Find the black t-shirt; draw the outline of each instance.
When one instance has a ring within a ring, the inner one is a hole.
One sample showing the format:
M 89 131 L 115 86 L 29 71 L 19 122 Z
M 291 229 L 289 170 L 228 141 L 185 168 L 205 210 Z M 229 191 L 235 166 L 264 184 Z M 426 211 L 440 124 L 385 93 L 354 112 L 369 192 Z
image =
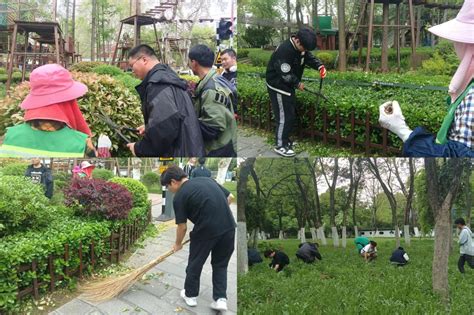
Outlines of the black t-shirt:
M 276 265 L 280 265 L 280 267 L 284 266 L 289 264 L 289 258 L 285 253 L 280 251 L 276 251 L 272 261 L 272 265 L 274 266 Z
M 181 187 L 174 197 L 173 203 L 175 214 L 176 224 L 186 223 L 188 219 L 195 225 L 190 234 L 191 239 L 202 240 L 211 239 L 231 230 L 236 228 L 236 224 L 227 201 L 227 197 L 231 193 L 211 178 L 203 177 L 197 177 L 189 180 L 183 183 Z
M 199 166 L 192 170 L 190 178 L 204 177 L 211 177 L 212 174 L 211 173 L 207 168 L 203 166 Z

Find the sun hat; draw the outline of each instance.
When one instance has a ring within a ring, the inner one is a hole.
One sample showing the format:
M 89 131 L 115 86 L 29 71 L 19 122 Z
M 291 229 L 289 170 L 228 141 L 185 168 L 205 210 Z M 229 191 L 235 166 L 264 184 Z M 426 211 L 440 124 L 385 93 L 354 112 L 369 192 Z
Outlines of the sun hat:
M 432 27 L 427 30 L 438 36 L 452 41 L 471 44 L 474 44 L 474 0 L 465 0 L 463 5 L 458 14 L 456 18 L 441 24 Z
M 76 167 L 75 165 L 72 171 L 74 173 L 78 173 L 82 171 L 80 167 L 81 166 L 76 165 Z
M 82 161 L 84 162 L 81 162 L 80 166 L 82 170 L 83 170 L 90 167 L 94 168 L 96 167 L 87 161 Z
M 21 104 L 21 109 L 34 109 L 75 99 L 85 94 L 88 90 L 87 86 L 79 82 L 73 80 L 70 72 L 63 67 L 57 64 L 49 64 L 38 67 L 30 73 L 30 92 Z

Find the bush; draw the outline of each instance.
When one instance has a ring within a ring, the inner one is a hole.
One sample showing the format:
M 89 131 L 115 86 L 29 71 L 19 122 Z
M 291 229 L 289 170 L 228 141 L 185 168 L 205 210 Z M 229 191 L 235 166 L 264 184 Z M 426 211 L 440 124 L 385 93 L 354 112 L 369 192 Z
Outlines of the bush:
M 29 164 L 27 163 L 22 162 L 18 162 L 16 163 L 12 163 L 5 166 L 1 169 L 0 168 L 0 172 L 4 175 L 20 176 L 24 176 L 27 168 Z
M 328 52 L 318 52 L 316 55 L 317 58 L 320 59 L 327 69 L 333 69 L 334 67 L 335 58 L 334 54 L 332 54 Z
M 142 183 L 148 187 L 150 187 L 157 184 L 158 185 L 160 185 L 160 177 L 157 173 L 153 172 L 148 172 L 144 174 L 141 179 Z
M 68 244 L 70 249 L 70 258 L 67 262 L 62 259 L 54 259 L 54 273 L 65 275 L 65 283 L 71 279 L 63 271 L 66 266 L 73 270 L 79 267 L 78 247 L 82 242 L 82 258 L 86 261 L 90 260 L 90 247 L 84 245 L 94 241 L 94 255 L 96 259 L 109 252 L 108 242 L 103 241 L 110 233 L 109 227 L 110 223 L 106 221 L 102 222 L 87 222 L 77 218 L 61 217 L 55 224 L 41 231 L 31 231 L 17 234 L 3 238 L 0 244 L 0 293 L 0 309 L 2 313 L 9 314 L 19 313 L 17 299 L 18 290 L 31 285 L 33 278 L 37 277 L 39 283 L 49 283 L 50 277 L 48 266 L 48 255 L 59 257 L 64 257 L 64 244 Z M 30 264 L 35 259 L 37 263 L 37 269 L 36 274 L 30 271 L 18 273 L 16 267 L 22 264 Z M 91 272 L 89 265 L 84 272 Z M 102 257 L 99 262 L 104 262 Z
M 132 92 L 132 94 L 136 95 L 138 98 L 138 94 L 135 88 L 137 86 L 142 82 L 128 73 L 125 73 L 121 75 L 115 77 L 115 79 L 121 82 L 124 86 L 128 88 L 128 90 Z
M 2 83 L 6 83 L 8 79 L 8 75 L 6 74 L 0 74 L 0 82 Z
M 239 48 L 237 51 L 237 57 L 238 59 L 243 58 L 247 58 L 250 51 L 249 49 L 243 48 Z
M 20 176 L 6 176 L 0 176 L 0 221 L 3 225 L 0 231 L 0 237 L 27 230 L 33 228 L 37 229 L 46 226 L 53 218 L 54 209 L 49 206 L 49 201 L 44 195 L 44 191 L 42 186 L 31 182 L 28 178 Z
M 7 69 L 5 68 L 0 68 L 0 74 L 7 74 Z
M 83 61 L 85 62 L 80 62 L 73 65 L 69 68 L 70 71 L 83 72 L 93 72 L 95 67 L 102 66 L 100 65 L 105 65 L 105 64 L 101 62 Z
M 133 198 L 133 207 L 139 207 L 144 206 L 148 204 L 148 192 L 146 187 L 142 183 L 137 180 L 131 178 L 119 177 L 115 177 L 109 180 L 109 182 L 115 183 L 123 186 L 132 194 Z
M 443 76 L 425 76 L 417 74 L 406 74 L 402 75 L 392 74 L 370 74 L 359 72 L 350 72 L 344 73 L 330 72 L 323 88 L 323 94 L 331 100 L 327 102 L 321 101 L 317 110 L 313 127 L 310 122 L 310 110 L 315 107 L 316 97 L 312 94 L 300 92 L 296 93 L 299 122 L 299 128 L 306 130 L 323 130 L 322 109 L 326 109 L 329 115 L 334 117 L 338 112 L 341 117 L 346 118 L 340 125 L 340 130 L 343 137 L 351 136 L 352 127 L 348 118 L 353 110 L 357 120 L 365 120 L 367 112 L 371 114 L 371 124 L 378 124 L 378 106 L 388 100 L 395 100 L 399 101 L 408 125 L 413 128 L 417 126 L 423 126 L 433 133 L 437 132 L 446 113 L 445 100 L 447 93 L 443 91 L 418 89 L 420 86 L 429 85 L 448 86 L 449 77 Z M 269 111 L 269 98 L 264 79 L 246 75 L 242 68 L 239 73 L 239 112 L 243 112 L 255 122 L 260 120 L 264 125 Z M 316 71 L 308 71 L 304 73 L 313 81 L 304 80 L 305 85 L 312 90 L 318 90 L 317 81 L 320 74 Z M 416 85 L 416 89 L 388 87 L 382 86 L 376 83 L 378 81 L 393 83 L 404 83 Z M 355 132 L 358 141 L 365 141 L 365 127 L 356 125 Z M 382 135 L 380 130 L 374 130 L 371 134 L 371 142 L 382 143 Z M 396 147 L 400 146 L 401 142 L 396 135 L 389 132 L 390 144 Z M 336 133 L 336 121 L 331 121 L 328 126 L 329 133 Z M 263 73 L 264 69 L 245 67 L 246 71 Z M 368 86 L 359 86 L 364 83 Z
M 87 85 L 89 90 L 78 102 L 81 110 L 92 131 L 95 139 L 101 134 L 105 134 L 112 138 L 113 144 L 113 154 L 117 156 L 125 156 L 129 154 L 129 150 L 123 146 L 120 147 L 121 151 L 118 151 L 120 142 L 115 135 L 115 131 L 100 119 L 96 114 L 99 108 L 106 114 L 118 125 L 134 127 L 143 124 L 140 101 L 136 93 L 130 93 L 132 92 L 113 77 L 89 73 L 74 72 L 73 75 L 74 79 Z M 25 82 L 15 87 L 10 96 L 6 98 L 3 103 L 0 103 L 0 136 L 6 132 L 6 127 L 18 124 L 23 122 L 23 113 L 20 108 L 19 104 L 25 98 L 29 91 L 29 82 Z M 132 141 L 138 141 L 138 135 L 134 133 L 126 133 Z
M 129 191 L 121 185 L 109 182 L 99 179 L 73 179 L 70 186 L 64 190 L 65 202 L 66 206 L 72 207 L 77 214 L 88 216 L 101 219 L 115 220 L 126 219 L 132 207 L 132 197 Z
M 114 175 L 112 171 L 105 169 L 97 169 L 97 168 L 93 170 L 92 175 L 93 178 L 98 179 L 106 180 L 107 181 L 114 177 Z
M 124 74 L 124 70 L 123 72 L 119 67 L 103 64 L 93 67 L 91 71 L 98 74 L 114 76 L 118 76 Z

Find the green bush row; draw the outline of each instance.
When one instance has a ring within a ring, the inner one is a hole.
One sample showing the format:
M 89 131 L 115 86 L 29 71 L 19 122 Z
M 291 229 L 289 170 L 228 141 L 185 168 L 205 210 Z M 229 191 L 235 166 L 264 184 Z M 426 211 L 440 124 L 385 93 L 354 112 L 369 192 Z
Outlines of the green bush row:
M 371 86 L 359 86 L 347 84 L 346 80 L 364 83 L 380 81 L 418 85 L 425 81 L 426 85 L 437 84 L 447 86 L 450 78 L 441 76 L 435 77 L 422 76 L 414 74 L 402 76 L 396 75 L 379 75 L 354 72 L 340 73 L 330 71 L 328 76 L 332 80 L 323 85 L 322 93 L 329 98 L 329 102 L 320 101 L 319 106 L 316 110 L 315 124 L 311 126 L 309 111 L 316 105 L 316 97 L 306 92 L 297 92 L 297 112 L 300 120 L 298 124 L 299 128 L 319 130 L 323 129 L 322 109 L 326 109 L 330 116 L 334 116 L 338 112 L 341 117 L 347 120 L 340 125 L 342 136 L 349 136 L 351 132 L 351 125 L 349 121 L 350 113 L 354 111 L 356 119 L 365 120 L 366 112 L 370 113 L 372 124 L 378 124 L 379 105 L 387 101 L 396 100 L 400 103 L 408 125 L 412 128 L 422 125 L 432 132 L 437 132 L 447 109 L 445 100 L 448 93 L 441 91 L 389 87 L 385 87 L 375 84 Z M 267 117 L 269 98 L 266 86 L 263 78 L 248 75 L 240 68 L 239 77 L 239 94 L 240 112 L 256 121 L 260 120 L 264 123 Z M 374 130 L 371 134 L 371 141 L 375 143 L 382 143 L 382 133 L 378 130 Z M 355 131 L 357 140 L 364 141 L 365 137 L 365 128 L 362 126 L 356 127 Z M 396 147 L 401 146 L 401 141 L 393 134 L 389 133 L 390 143 Z M 318 90 L 319 86 L 318 82 L 304 82 L 307 87 L 313 90 Z M 330 133 L 336 134 L 336 120 L 329 122 L 328 128 Z M 246 71 L 255 72 L 262 70 L 249 67 L 244 67 Z M 317 78 L 317 73 L 306 72 L 310 77 Z M 258 108 L 262 108 L 259 116 Z

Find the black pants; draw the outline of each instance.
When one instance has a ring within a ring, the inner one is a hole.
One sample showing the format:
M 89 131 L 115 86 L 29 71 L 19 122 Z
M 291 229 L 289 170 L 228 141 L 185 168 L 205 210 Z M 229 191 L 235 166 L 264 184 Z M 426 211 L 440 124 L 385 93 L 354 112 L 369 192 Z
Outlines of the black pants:
M 199 294 L 200 282 L 200 278 L 203 266 L 210 253 L 211 255 L 213 291 L 213 299 L 216 300 L 220 298 L 227 298 L 226 294 L 227 284 L 227 270 L 228 264 L 234 250 L 234 246 L 235 230 L 231 230 L 215 238 L 207 240 L 191 240 L 190 245 L 190 251 L 188 261 L 188 265 L 186 269 L 186 277 L 184 286 L 186 296 L 191 297 L 197 297 Z
M 315 262 L 315 257 L 309 257 L 301 255 L 297 253 L 296 256 L 297 258 L 302 260 L 303 262 L 307 263 L 311 263 Z
M 464 264 L 467 262 L 470 268 L 474 269 L 474 256 L 472 256 L 465 254 L 461 254 L 458 261 L 458 268 L 461 273 L 465 273 Z
M 289 136 L 293 129 L 295 123 L 296 115 L 295 109 L 296 107 L 296 100 L 294 92 L 289 96 L 282 94 L 271 89 L 267 87 L 270 98 L 275 119 L 276 125 L 275 133 L 276 147 L 287 147 L 289 143 Z

